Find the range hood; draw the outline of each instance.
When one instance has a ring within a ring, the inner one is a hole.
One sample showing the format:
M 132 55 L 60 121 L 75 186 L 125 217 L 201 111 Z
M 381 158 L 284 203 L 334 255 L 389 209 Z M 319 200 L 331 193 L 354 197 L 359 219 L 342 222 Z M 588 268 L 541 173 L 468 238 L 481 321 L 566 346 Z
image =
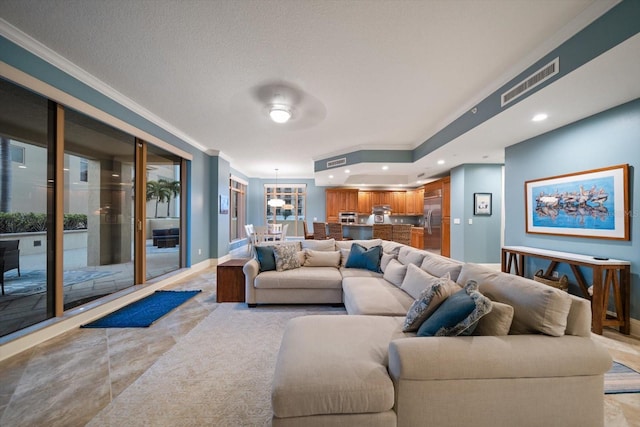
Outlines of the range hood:
M 376 215 L 388 215 L 390 214 L 392 210 L 390 205 L 374 205 L 372 208 L 372 214 Z

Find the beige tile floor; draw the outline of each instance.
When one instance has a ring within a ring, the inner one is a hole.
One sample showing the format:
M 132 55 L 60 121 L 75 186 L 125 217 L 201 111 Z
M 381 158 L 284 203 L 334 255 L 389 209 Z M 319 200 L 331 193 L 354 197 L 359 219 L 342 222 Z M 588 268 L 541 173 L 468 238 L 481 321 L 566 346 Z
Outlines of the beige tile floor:
M 209 268 L 170 287 L 176 289 L 203 289 L 202 293 L 157 322 L 151 328 L 131 329 L 78 329 L 55 338 L 0 363 L 0 426 L 83 426 L 105 406 L 131 384 L 163 354 L 211 312 L 218 305 L 215 301 L 215 268 Z M 640 426 L 640 394 L 605 395 L 606 427 Z M 595 339 L 607 347 L 615 359 L 635 369 L 640 371 L 640 340 L 622 335 L 607 328 L 603 336 L 593 335 Z

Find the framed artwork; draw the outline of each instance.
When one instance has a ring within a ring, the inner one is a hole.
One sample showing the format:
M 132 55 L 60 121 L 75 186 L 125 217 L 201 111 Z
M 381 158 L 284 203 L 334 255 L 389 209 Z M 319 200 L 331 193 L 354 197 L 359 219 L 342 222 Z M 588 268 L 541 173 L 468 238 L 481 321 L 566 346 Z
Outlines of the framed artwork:
M 474 215 L 479 216 L 488 216 L 492 215 L 492 193 L 474 193 Z
M 229 197 L 225 195 L 220 195 L 219 213 L 222 214 L 228 214 L 229 212 Z
M 614 166 L 541 179 L 525 181 L 526 225 L 526 233 L 533 233 L 608 239 L 629 240 L 628 164 Z

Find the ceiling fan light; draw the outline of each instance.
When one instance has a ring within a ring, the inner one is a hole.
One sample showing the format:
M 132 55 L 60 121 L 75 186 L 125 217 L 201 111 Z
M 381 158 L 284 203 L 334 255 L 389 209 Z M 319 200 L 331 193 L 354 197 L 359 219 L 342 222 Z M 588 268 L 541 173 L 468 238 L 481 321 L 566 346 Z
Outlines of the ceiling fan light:
M 273 105 L 270 110 L 269 114 L 271 119 L 275 122 L 280 124 L 285 123 L 291 118 L 292 114 L 290 108 L 284 105 Z

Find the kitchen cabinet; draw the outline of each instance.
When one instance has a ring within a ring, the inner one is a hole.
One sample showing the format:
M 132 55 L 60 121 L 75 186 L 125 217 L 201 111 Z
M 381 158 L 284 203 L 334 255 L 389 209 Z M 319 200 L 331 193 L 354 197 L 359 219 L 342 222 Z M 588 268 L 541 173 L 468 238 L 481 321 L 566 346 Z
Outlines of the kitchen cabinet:
M 356 212 L 358 208 L 358 190 L 354 189 L 325 189 L 326 205 L 326 222 L 338 222 L 340 212 Z
M 391 215 L 406 215 L 406 191 L 393 191 L 388 193 L 390 193 L 391 203 L 390 202 L 391 210 Z
M 418 189 L 406 191 L 406 215 L 417 215 L 422 216 L 424 213 L 424 191 L 423 187 Z
M 357 213 L 365 215 L 370 215 L 372 212 L 372 196 L 371 191 L 358 191 L 358 208 Z
M 411 243 L 410 245 L 415 248 L 422 249 L 424 248 L 424 228 L 420 227 L 413 227 L 411 230 Z
M 448 257 L 450 257 L 450 217 L 442 217 L 442 238 L 441 255 Z

